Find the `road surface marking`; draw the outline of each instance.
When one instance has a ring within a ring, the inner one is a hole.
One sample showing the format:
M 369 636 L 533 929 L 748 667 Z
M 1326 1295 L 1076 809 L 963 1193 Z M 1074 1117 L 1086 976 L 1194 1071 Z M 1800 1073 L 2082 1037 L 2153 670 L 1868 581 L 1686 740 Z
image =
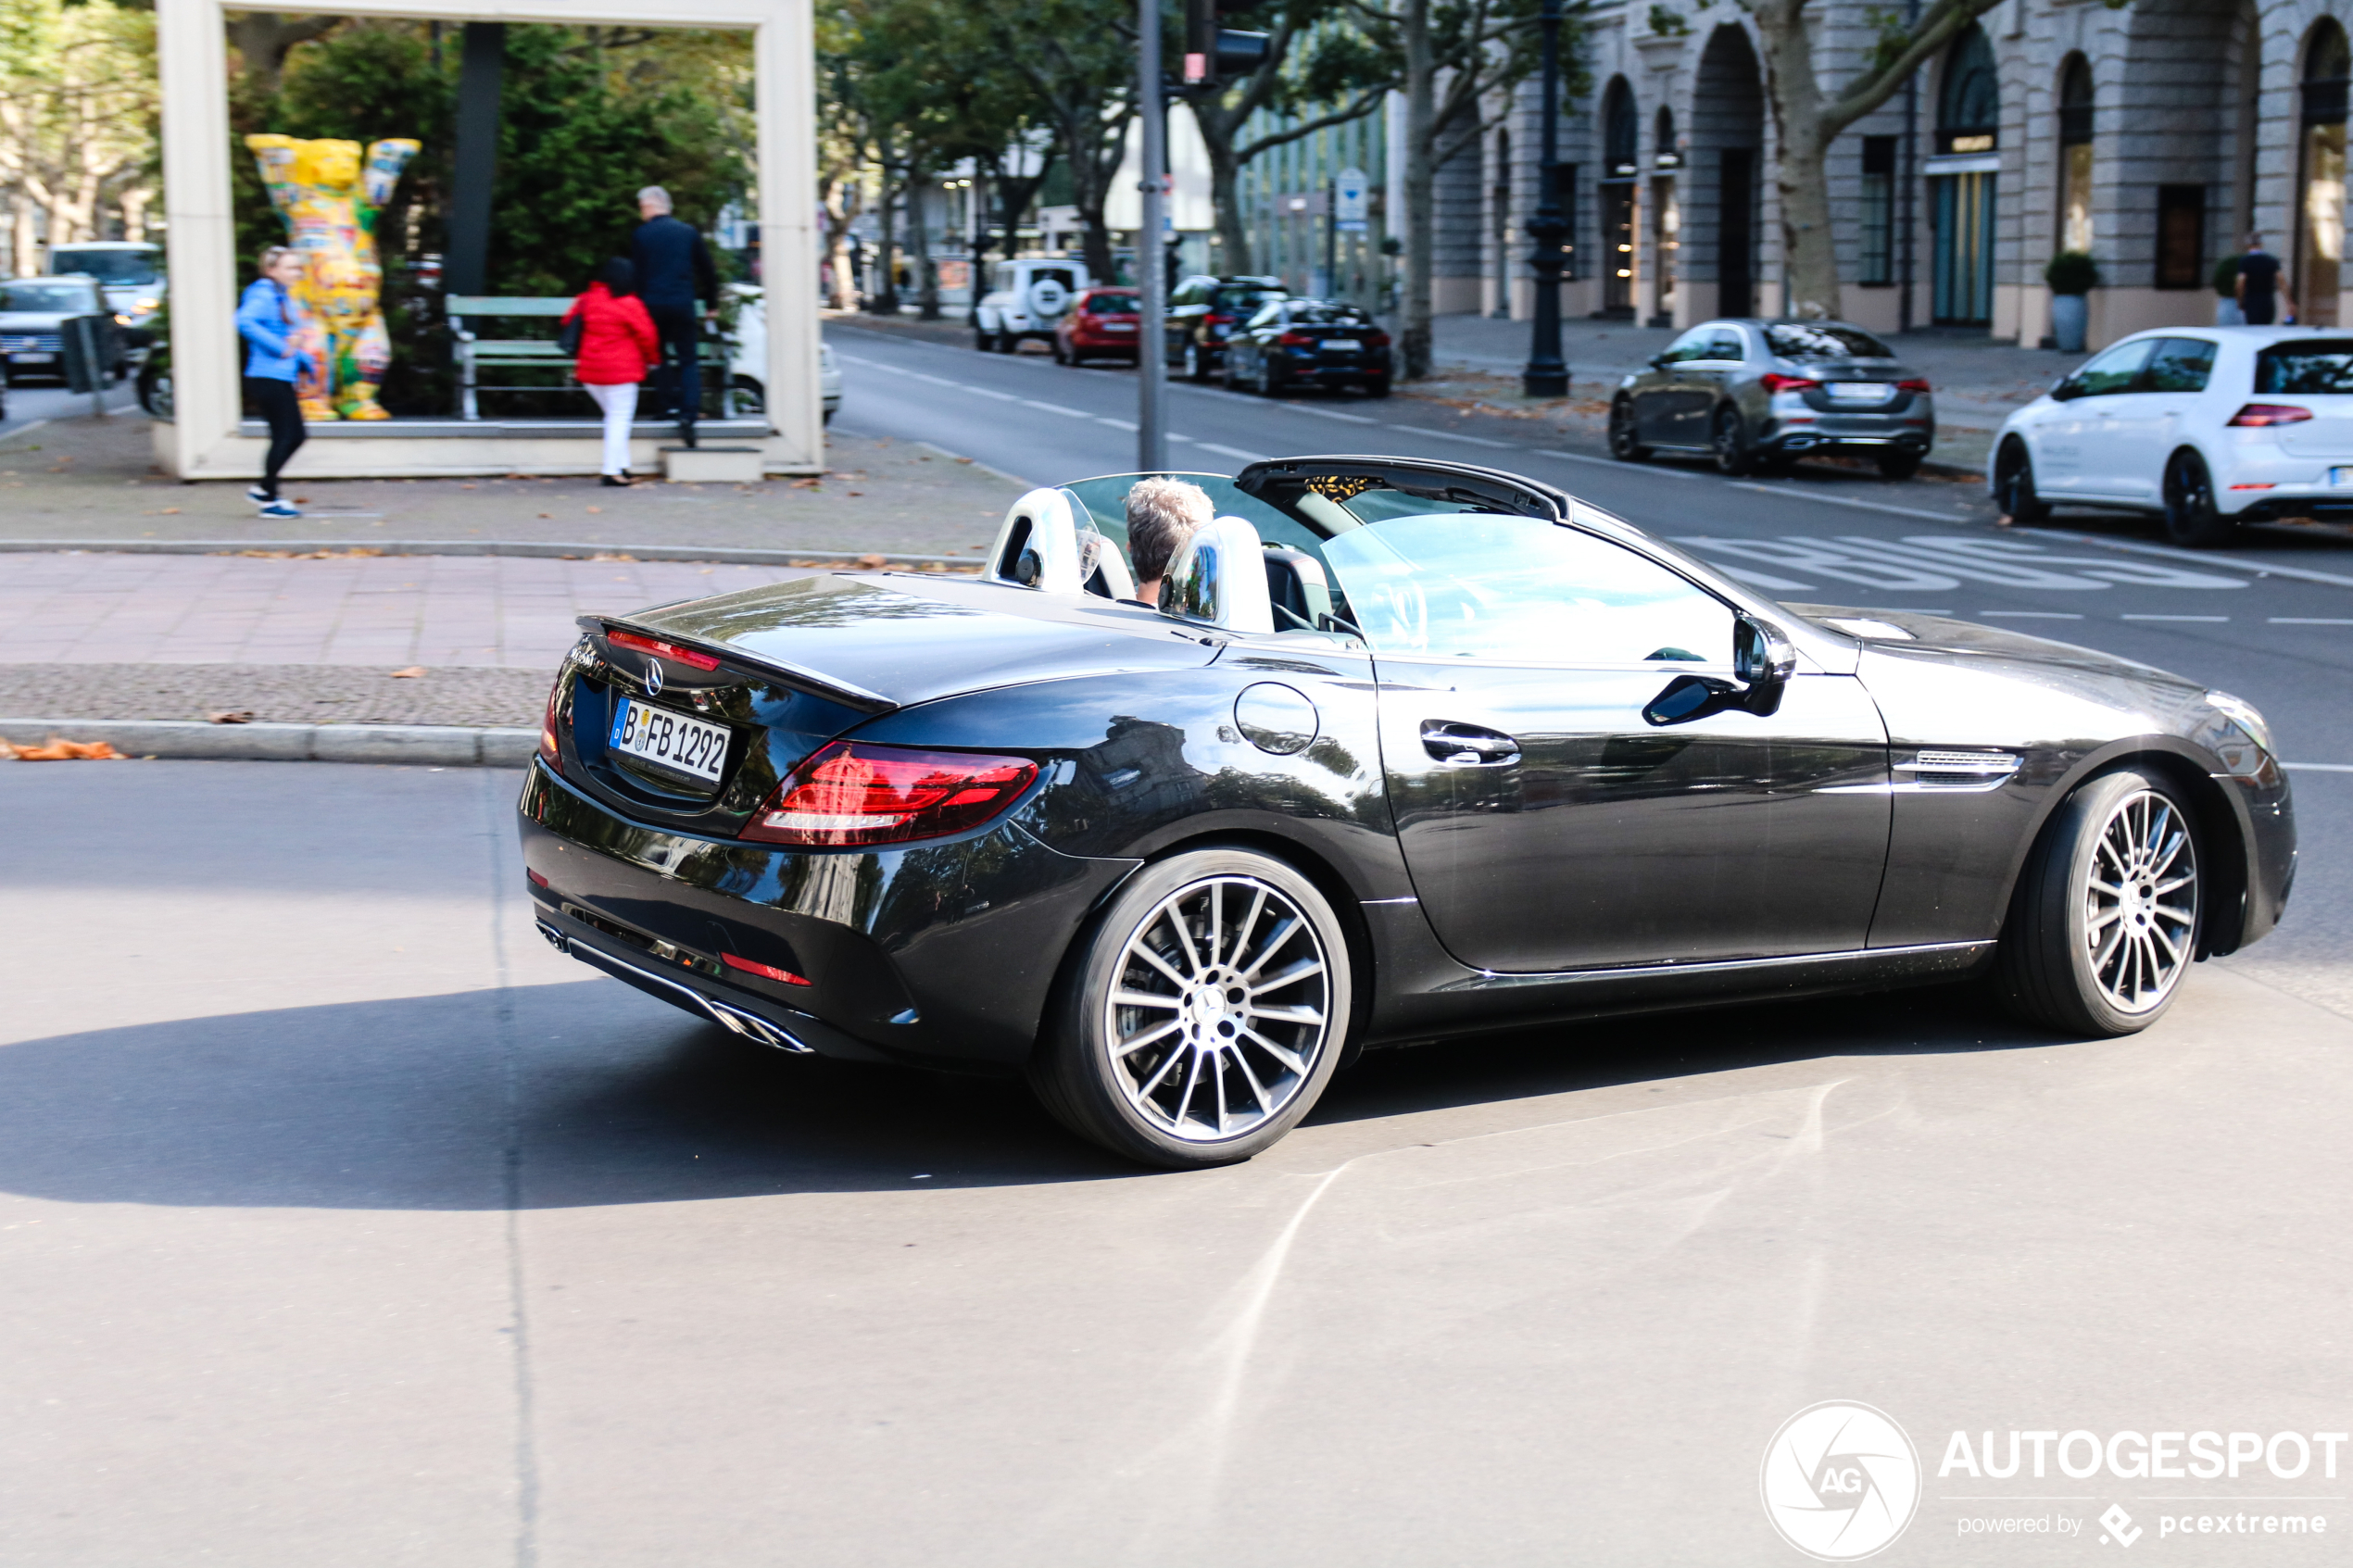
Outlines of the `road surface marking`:
M 2058 530 L 2036 530 L 2041 533 L 2116 550 L 2246 571 L 2257 575 L 2272 575 L 2353 588 L 2353 577 L 2205 552 L 2195 552 L 2170 546 L 2076 533 Z
M 1608 458 L 1554 449 L 1529 448 L 1530 454 L 1569 461 L 1600 465 L 1630 471 L 1634 467 Z M 1695 481 L 1704 477 L 1701 473 L 1679 468 L 1654 466 L 1641 471 L 1648 475 Z
M 1001 401 L 1020 402 L 1024 400 L 1016 394 L 1003 392 L 981 386 L 966 384 L 963 389 L 984 396 Z
M 1329 409 L 1294 405 L 1296 411 L 1327 419 L 1365 425 L 1378 425 L 1385 422 L 1364 416 Z
M 2227 622 L 2231 618 L 2227 616 L 2216 616 L 2125 613 L 2119 618 L 2130 621 L 2141 621 Z
M 2270 617 L 2267 622 L 2272 624 L 2310 625 L 2353 625 L 2353 619 L 2304 617 Z
M 1036 399 L 1019 399 L 1024 406 L 1068 417 L 1091 420 L 1095 417 L 1079 410 Z
M 1516 449 L 1514 444 L 1454 432 L 1392 423 L 1387 428 L 1406 433 L 1454 440 L 1487 447 L 1501 449 Z
M 1734 481 L 1730 487 L 1779 496 L 1785 499 L 1801 499 L 1922 519 L 1951 524 L 1962 524 L 1971 520 L 1956 514 L 1937 512 L 1843 496 L 1796 490 L 1787 487 Z
M 1137 422 L 1108 417 L 1098 416 L 1097 422 L 1129 433 L 1136 433 L 1139 427 Z
M 1271 460 L 1268 455 L 1239 449 L 1226 445 L 1209 443 L 1196 443 L 1204 451 L 1231 458 L 1246 462 L 1255 462 Z
M 2353 773 L 2353 764 L 2330 764 L 2288 762 L 2282 765 L 2291 771 Z
M 2020 610 L 1983 609 L 1978 612 L 1981 616 L 1992 618 L 2078 620 L 2086 618 L 2082 613 Z

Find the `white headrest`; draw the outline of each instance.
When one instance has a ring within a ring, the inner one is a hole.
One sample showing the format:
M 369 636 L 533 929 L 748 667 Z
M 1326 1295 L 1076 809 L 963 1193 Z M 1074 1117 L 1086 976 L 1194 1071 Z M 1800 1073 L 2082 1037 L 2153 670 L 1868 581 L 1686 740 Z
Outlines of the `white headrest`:
M 1194 533 L 1170 568 L 1164 591 L 1164 612 L 1240 633 L 1271 633 L 1275 629 L 1262 545 L 1254 526 L 1243 518 L 1222 516 Z
M 1084 593 L 1088 576 L 1080 542 L 1082 533 L 1093 533 L 1091 521 L 1082 532 L 1079 510 L 1065 491 L 1043 486 L 1021 496 L 1010 508 L 992 548 L 984 574 L 985 580 L 1030 587 L 1045 592 L 1075 595 Z M 1132 596 L 1134 582 L 1117 550 L 1105 541 L 1093 569 L 1101 573 L 1113 598 Z

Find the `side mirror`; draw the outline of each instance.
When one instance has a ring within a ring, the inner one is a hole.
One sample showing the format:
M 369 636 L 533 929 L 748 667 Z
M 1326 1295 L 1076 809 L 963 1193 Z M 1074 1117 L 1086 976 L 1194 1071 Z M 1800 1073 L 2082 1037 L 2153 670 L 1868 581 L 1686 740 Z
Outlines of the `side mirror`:
M 1646 363 L 1654 370 L 1664 369 L 1670 362 L 1664 352 L 1650 357 Z
M 2062 375 L 2054 382 L 2048 394 L 2054 400 L 2062 402 L 2070 400 L 2080 395 L 2071 375 Z
M 1767 623 L 1743 614 L 1735 622 L 1733 662 L 1736 675 L 1747 689 L 1743 706 L 1758 715 L 1768 715 L 1778 709 L 1782 688 L 1794 672 L 1796 660 L 1795 648 L 1783 633 Z

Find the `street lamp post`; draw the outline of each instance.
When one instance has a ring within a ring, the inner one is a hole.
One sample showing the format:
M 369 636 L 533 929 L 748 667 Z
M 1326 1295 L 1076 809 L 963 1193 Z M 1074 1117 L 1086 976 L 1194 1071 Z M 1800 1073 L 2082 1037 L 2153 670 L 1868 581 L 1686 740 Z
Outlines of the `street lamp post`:
M 1135 247 L 1139 297 L 1138 444 L 1138 470 L 1156 473 L 1166 469 L 1164 388 L 1166 276 L 1164 259 L 1165 131 L 1164 102 L 1160 0 L 1139 0 L 1139 98 L 1140 109 L 1140 224 Z
M 1558 200 L 1557 108 L 1559 87 L 1559 34 L 1562 19 L 1561 0 L 1541 0 L 1541 118 L 1539 202 L 1526 231 L 1536 245 L 1530 261 L 1536 279 L 1530 356 L 1523 372 L 1523 390 L 1530 397 L 1567 396 L 1569 378 L 1561 352 L 1560 292 L 1563 266 L 1563 245 L 1570 226 Z

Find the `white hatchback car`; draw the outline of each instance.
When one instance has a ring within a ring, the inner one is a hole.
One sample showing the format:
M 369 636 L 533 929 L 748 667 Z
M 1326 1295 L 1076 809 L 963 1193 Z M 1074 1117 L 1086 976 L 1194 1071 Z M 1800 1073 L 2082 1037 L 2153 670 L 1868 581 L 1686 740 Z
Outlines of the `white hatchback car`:
M 2281 517 L 2353 515 L 2353 332 L 2310 327 L 2161 328 L 2130 336 L 2104 350 L 2005 421 L 1989 455 L 1988 481 L 1996 504 L 2021 524 L 2040 521 L 2058 504 L 2128 508 L 2156 514 L 2173 543 L 2195 546 L 2223 545 L 2238 523 Z

